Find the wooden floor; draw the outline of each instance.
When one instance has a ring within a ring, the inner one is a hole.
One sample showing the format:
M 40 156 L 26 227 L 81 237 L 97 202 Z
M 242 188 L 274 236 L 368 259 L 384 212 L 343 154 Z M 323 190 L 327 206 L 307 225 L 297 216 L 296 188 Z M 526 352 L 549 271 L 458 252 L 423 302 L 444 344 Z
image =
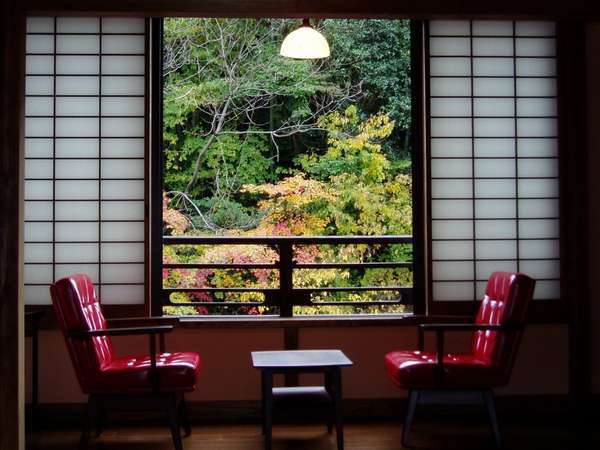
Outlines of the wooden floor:
M 447 449 L 482 450 L 494 448 L 485 423 L 467 424 L 464 420 L 436 419 L 417 422 L 411 434 L 411 444 L 417 449 Z M 593 443 L 587 438 L 585 443 L 576 442 L 573 434 L 557 424 L 531 423 L 527 424 L 504 424 L 505 449 L 542 449 L 546 450 L 593 449 L 600 449 L 600 441 L 596 435 Z M 206 425 L 196 424 L 190 437 L 184 439 L 184 450 L 262 450 L 262 438 L 259 425 Z M 89 450 L 172 450 L 172 444 L 166 427 L 114 426 L 107 428 L 100 438 L 91 439 Z M 396 450 L 402 448 L 400 441 L 401 425 L 396 422 L 357 422 L 345 424 L 345 450 Z M 328 436 L 324 426 L 312 425 L 280 425 L 275 427 L 273 450 L 335 450 L 335 434 Z M 77 429 L 44 430 L 28 437 L 28 448 L 32 450 L 59 450 L 77 449 L 79 434 Z

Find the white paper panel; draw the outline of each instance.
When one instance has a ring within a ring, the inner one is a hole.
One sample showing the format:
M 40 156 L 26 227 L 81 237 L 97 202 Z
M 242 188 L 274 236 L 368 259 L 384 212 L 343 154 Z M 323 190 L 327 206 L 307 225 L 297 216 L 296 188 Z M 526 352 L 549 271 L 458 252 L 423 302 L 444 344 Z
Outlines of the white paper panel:
M 99 281 L 99 264 L 56 264 L 55 268 L 56 272 L 56 280 L 76 273 L 84 273 L 88 275 L 91 279 L 94 284 L 97 284 Z
M 100 41 L 98 36 L 90 35 L 65 35 L 61 36 L 57 36 L 57 54 L 97 54 L 99 50 Z
M 138 138 L 104 138 L 101 143 L 102 155 L 103 158 L 143 158 L 145 150 L 144 147 L 144 139 Z
M 25 180 L 25 200 L 52 200 L 52 181 L 30 180 Z
M 471 221 L 459 220 L 433 220 L 431 224 L 432 228 L 432 234 L 438 239 L 472 239 L 473 235 L 473 225 Z
M 30 243 L 24 243 L 24 259 L 25 263 L 52 263 L 52 244 Z
M 432 210 L 432 219 L 469 219 L 473 217 L 473 202 L 470 200 L 431 200 Z
M 120 98 L 110 97 L 104 97 L 102 100 L 102 116 L 144 116 L 144 109 L 145 105 L 144 98 L 136 98 L 124 97 Z
M 472 282 L 433 282 L 433 298 L 437 301 L 463 301 L 472 299 L 474 290 Z
M 52 95 L 54 91 L 54 84 L 53 77 L 33 76 L 26 76 L 26 95 Z
M 102 302 L 105 304 L 144 304 L 144 286 L 133 285 L 116 285 L 114 286 L 110 285 L 102 287 Z
M 556 99 L 527 99 L 517 99 L 517 107 L 518 115 L 522 117 L 525 116 L 553 116 L 557 114 L 557 103 Z
M 95 17 L 57 17 L 57 33 L 95 33 L 99 32 L 99 19 Z
M 519 153 L 519 157 L 558 157 L 558 140 L 555 138 L 533 138 L 531 139 L 518 139 Z
M 98 74 L 100 60 L 98 56 L 56 56 L 56 73 L 60 75 L 91 75 Z
M 98 260 L 98 244 L 94 243 L 55 243 L 55 260 L 59 263 L 90 263 Z
M 106 95 L 137 95 L 144 96 L 144 76 L 102 76 L 102 92 Z
M 471 100 L 467 98 L 432 98 L 430 104 L 430 112 L 431 116 L 471 116 Z
M 113 201 L 109 202 L 102 202 L 102 220 L 144 220 L 144 203 L 141 201 Z
M 25 125 L 25 135 L 28 137 L 53 137 L 53 119 L 49 118 L 27 118 Z
M 144 160 L 102 160 L 102 178 L 105 179 L 134 178 L 143 179 L 144 175 Z
M 102 264 L 101 268 L 103 281 L 106 283 L 144 283 L 144 264 Z
M 472 143 L 471 139 L 456 139 L 430 138 L 430 145 L 431 157 L 471 157 L 472 151 Z
M 29 116 L 30 115 L 38 115 L 49 116 L 53 115 L 54 111 L 54 106 L 52 97 L 27 97 L 25 104 L 25 114 Z
M 145 22 L 143 18 L 125 18 L 111 17 L 109 18 L 103 18 L 102 23 L 102 32 L 105 33 L 145 33 Z
M 556 96 L 556 80 L 552 78 L 548 79 L 544 78 L 521 78 L 517 80 L 517 95 L 525 97 L 541 97 Z
M 475 176 L 482 178 L 490 178 L 515 177 L 515 161 L 510 159 L 475 159 Z
M 484 99 L 478 98 L 474 100 L 474 112 L 475 116 L 514 116 L 515 112 L 515 105 L 513 99 L 504 99 L 486 98 Z
M 99 145 L 97 138 L 66 139 L 57 138 L 56 141 L 56 157 L 61 158 L 93 158 L 98 157 Z
M 51 201 L 46 202 L 40 201 L 34 202 L 26 202 L 25 204 L 24 217 L 26 221 L 43 220 L 52 221 L 52 217 L 53 206 Z
M 513 56 L 513 38 L 491 37 L 477 37 L 472 39 L 473 47 L 473 55 L 478 57 L 485 56 Z
M 484 58 L 478 57 L 473 59 L 473 72 L 475 77 L 488 76 L 493 76 L 512 77 L 514 74 L 514 64 L 512 59 L 504 58 Z
M 99 95 L 99 81 L 98 77 L 87 77 L 59 76 L 56 79 L 56 90 L 58 95 Z
M 26 22 L 26 28 L 28 33 L 54 33 L 54 19 L 50 17 L 27 17 Z
M 102 137 L 144 137 L 145 123 L 143 118 L 103 118 L 102 123 Z
M 431 77 L 430 82 L 430 96 L 471 96 L 471 80 L 468 78 L 441 78 Z
M 536 279 L 543 278 L 554 278 L 558 279 L 560 276 L 560 264 L 559 260 L 546 260 L 528 261 L 526 260 L 521 262 L 521 270 Z
M 477 239 L 515 239 L 517 235 L 517 227 L 514 220 L 475 220 L 475 235 Z
M 431 184 L 431 198 L 469 198 L 473 197 L 472 180 L 469 179 L 465 180 L 461 179 L 453 180 L 441 179 L 432 179 Z
M 41 305 L 46 304 L 46 305 L 51 303 L 49 287 L 47 286 L 37 286 L 25 285 L 24 288 L 24 296 L 26 304 L 35 305 Z
M 514 180 L 488 179 L 490 180 L 483 179 L 475 180 L 475 196 L 478 198 L 511 198 L 516 196 L 516 190 Z M 514 165 L 514 161 L 512 161 Z
M 101 227 L 102 239 L 103 242 L 120 241 L 135 241 L 144 242 L 144 223 L 142 222 L 125 223 L 119 222 L 111 222 L 109 223 L 103 223 Z
M 432 260 L 456 260 L 473 259 L 473 241 L 434 241 L 432 244 Z
M 478 260 L 493 260 L 512 259 L 516 259 L 517 255 L 517 248 L 516 241 L 512 240 L 499 241 L 495 240 L 478 240 L 476 243 L 476 256 Z
M 470 56 L 470 39 L 458 37 L 451 39 L 440 38 L 432 37 L 430 40 L 430 56 Z
M 471 119 L 447 118 L 430 118 L 430 131 L 432 137 L 463 137 L 471 135 Z
M 53 140 L 50 138 L 29 138 L 25 140 L 25 157 L 29 158 L 38 157 L 53 157 Z
M 522 218 L 555 218 L 559 216 L 558 200 L 546 200 L 534 199 L 536 200 L 521 199 L 519 202 L 519 216 Z
M 558 177 L 558 159 L 524 159 L 520 158 L 518 162 L 519 177 Z M 546 184 L 553 192 L 554 188 L 550 184 Z
M 143 75 L 145 70 L 145 60 L 144 56 L 102 56 L 102 75 Z
M 519 57 L 547 57 L 556 55 L 556 44 L 555 39 L 547 38 L 516 38 L 516 55 Z
M 56 99 L 56 116 L 97 116 L 99 112 L 99 103 L 97 98 L 91 97 L 64 97 Z
M 97 137 L 99 131 L 98 118 L 56 118 L 56 137 Z
M 52 241 L 53 237 L 53 231 L 51 223 L 25 223 L 24 228 L 24 242 L 48 242 Z
M 475 217 L 480 219 L 491 218 L 489 219 L 502 218 L 516 218 L 516 200 L 477 200 L 475 203 Z
M 82 220 L 89 220 L 91 221 L 98 220 L 98 201 L 57 201 L 55 205 L 55 212 L 56 220 L 66 221 L 71 220 L 75 221 Z
M 475 78 L 473 81 L 474 96 L 479 97 L 512 97 L 514 94 L 514 82 L 513 78 Z
M 442 281 L 447 280 L 469 280 L 473 279 L 474 273 L 474 262 L 454 262 L 453 264 L 449 264 L 442 262 L 432 262 L 432 274 L 434 279 Z
M 508 21 L 496 21 L 487 20 L 483 21 L 473 21 L 472 27 L 472 31 L 473 35 L 482 36 L 512 36 L 513 32 L 513 26 L 512 22 Z
M 52 265 L 28 265 L 26 264 L 24 268 L 24 284 L 37 284 L 44 283 L 49 284 L 54 282 L 53 278 L 53 274 Z
M 99 190 L 98 181 L 70 180 L 60 180 L 55 182 L 55 196 L 56 200 L 82 200 L 87 199 L 94 200 L 98 198 Z
M 519 188 L 519 197 L 524 198 L 535 197 L 539 198 L 550 197 L 558 197 L 559 193 L 559 187 L 558 180 L 548 179 L 527 179 L 523 180 L 519 180 L 518 184 Z
M 431 76 L 470 76 L 471 72 L 471 59 L 467 57 L 432 57 L 430 60 L 430 66 L 429 68 Z
M 34 55 L 27 55 L 26 60 L 26 74 L 33 75 L 52 75 L 54 70 L 54 61 L 52 56 Z
M 516 62 L 516 72 L 517 76 L 528 76 L 541 77 L 556 76 L 556 60 L 553 58 L 518 58 Z
M 104 180 L 102 183 L 101 194 L 103 199 L 125 199 L 129 200 L 133 199 L 135 200 L 144 198 L 144 182 L 135 180 Z
M 145 38 L 143 35 L 137 36 L 116 36 L 106 35 L 102 37 L 102 50 L 103 54 L 144 54 L 145 48 Z
M 98 160 L 84 160 L 57 160 L 55 164 L 56 170 L 56 178 L 61 179 L 73 179 L 98 178 L 99 173 Z
M 26 39 L 26 51 L 28 54 L 53 53 L 54 49 L 54 40 L 53 35 L 28 35 Z
M 76 222 L 74 223 L 63 222 L 55 224 L 55 231 L 56 235 L 55 238 L 56 242 L 65 242 L 98 241 L 99 237 L 98 223 L 94 222 Z
M 474 141 L 474 147 L 475 157 L 515 157 L 515 140 L 511 138 L 476 138 Z
M 435 21 L 431 21 L 429 25 L 429 32 L 431 36 L 441 35 L 456 36 L 468 35 L 470 32 L 470 21 L 464 21 L 452 20 L 448 21 L 440 20 Z
M 557 124 L 557 120 L 553 118 L 520 118 L 517 122 L 517 130 L 519 137 L 554 137 L 558 135 Z
M 521 259 L 542 258 L 557 258 L 560 256 L 559 247 L 559 240 L 523 240 L 519 242 L 519 250 Z
M 559 238 L 559 219 L 533 219 L 529 220 L 519 220 L 519 234 L 521 238 Z
M 144 263 L 144 243 L 116 243 L 112 244 L 108 243 L 103 243 L 101 253 L 102 261 L 106 263 L 135 262 Z
M 490 261 L 477 261 L 476 268 L 476 280 L 488 280 L 491 274 L 496 271 L 501 271 L 514 272 L 518 271 L 517 265 L 517 261 L 503 260 L 494 260 Z M 484 285 L 487 283 L 483 283 Z
M 556 26 L 554 22 L 534 21 L 517 21 L 515 24 L 516 36 L 554 36 L 556 32 Z
M 53 164 L 52 160 L 25 160 L 25 170 L 27 174 L 27 179 L 45 179 L 52 178 L 53 172 Z
M 431 161 L 431 174 L 433 178 L 445 177 L 446 178 L 455 178 L 472 177 L 472 165 L 471 160 L 465 159 L 435 159 Z

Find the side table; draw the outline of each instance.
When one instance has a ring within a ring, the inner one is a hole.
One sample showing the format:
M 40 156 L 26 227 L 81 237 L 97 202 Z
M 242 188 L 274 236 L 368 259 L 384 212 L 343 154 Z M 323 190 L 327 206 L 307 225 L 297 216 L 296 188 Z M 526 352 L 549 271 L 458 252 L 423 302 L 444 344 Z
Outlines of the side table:
M 344 450 L 342 410 L 342 391 L 341 368 L 352 366 L 352 362 L 341 350 L 288 350 L 286 351 L 269 351 L 251 352 L 253 367 L 261 370 L 262 386 L 263 432 L 265 436 L 265 450 L 271 450 L 272 441 L 273 397 L 279 398 L 292 397 L 296 398 L 320 396 L 329 399 L 332 405 L 335 421 L 337 444 L 337 450 Z M 273 374 L 286 374 L 287 373 L 322 373 L 324 377 L 324 386 L 273 387 Z

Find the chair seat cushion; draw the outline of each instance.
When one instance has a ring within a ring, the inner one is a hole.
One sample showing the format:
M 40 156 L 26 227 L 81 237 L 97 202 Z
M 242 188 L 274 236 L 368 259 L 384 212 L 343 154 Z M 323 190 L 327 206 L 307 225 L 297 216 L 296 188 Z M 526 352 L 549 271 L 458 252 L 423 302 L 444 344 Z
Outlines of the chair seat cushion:
M 151 364 L 150 355 L 132 355 L 114 358 L 109 364 L 102 368 L 95 381 L 93 391 L 97 393 L 144 393 L 152 390 L 152 384 L 149 376 Z M 186 392 L 193 391 L 197 382 L 201 368 L 201 361 L 198 353 L 186 352 L 176 352 L 174 353 L 160 353 L 156 355 L 158 379 L 158 387 L 161 392 Z
M 388 353 L 385 357 L 385 368 L 390 379 L 400 388 L 409 389 L 415 388 L 422 389 L 441 387 L 442 388 L 488 388 L 501 385 L 503 381 L 500 371 L 495 368 L 487 361 L 470 354 L 445 354 L 444 359 L 444 373 L 442 384 L 438 382 L 436 370 L 437 357 L 435 353 L 416 351 L 396 351 Z

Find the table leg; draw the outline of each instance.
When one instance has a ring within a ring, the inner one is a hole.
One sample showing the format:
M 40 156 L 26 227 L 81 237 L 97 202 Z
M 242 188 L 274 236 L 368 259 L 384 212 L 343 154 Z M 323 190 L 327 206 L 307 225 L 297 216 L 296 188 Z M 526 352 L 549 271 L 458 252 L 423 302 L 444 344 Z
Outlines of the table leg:
M 272 442 L 272 423 L 273 401 L 273 374 L 270 370 L 262 369 L 262 396 L 263 418 L 263 432 L 264 436 L 265 450 L 271 450 Z
M 343 416 L 342 393 L 341 371 L 338 366 L 332 371 L 333 383 L 333 389 L 334 393 L 333 400 L 335 411 L 336 439 L 337 437 L 337 450 L 344 450 L 343 425 Z
M 331 403 L 330 404 L 330 408 L 327 417 L 327 430 L 328 434 L 331 434 L 333 430 L 333 426 L 335 417 L 335 408 L 333 386 L 333 379 L 331 371 L 325 371 L 324 375 L 325 381 L 325 387 L 329 395 Z

